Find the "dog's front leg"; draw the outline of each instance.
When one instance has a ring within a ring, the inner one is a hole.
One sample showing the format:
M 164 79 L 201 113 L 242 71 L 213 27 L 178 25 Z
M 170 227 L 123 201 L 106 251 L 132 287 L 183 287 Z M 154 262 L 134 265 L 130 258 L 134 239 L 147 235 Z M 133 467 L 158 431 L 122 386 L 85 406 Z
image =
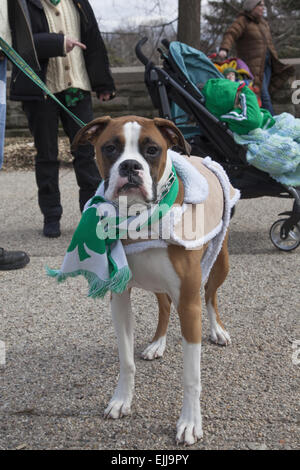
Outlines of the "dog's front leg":
M 118 342 L 118 346 L 120 363 L 120 373 L 118 383 L 112 398 L 109 403 L 105 411 L 105 417 L 116 419 L 131 413 L 131 404 L 133 395 L 135 370 L 134 357 L 134 320 L 131 308 L 130 295 L 130 291 L 126 291 L 122 294 L 113 294 L 111 302 L 112 317 Z
M 176 439 L 177 443 L 183 443 L 189 445 L 194 444 L 197 440 L 202 438 L 203 434 L 202 429 L 202 422 L 200 405 L 201 383 L 200 369 L 201 349 L 201 342 L 196 344 L 188 343 L 183 337 L 183 346 L 184 372 L 183 376 L 184 380 L 184 396 L 182 409 L 180 417 L 177 423 L 177 432 Z
M 202 251 L 188 251 L 181 248 L 183 247 L 170 246 L 168 249 L 170 258 L 181 282 L 179 292 L 173 291 L 170 295 L 179 315 L 183 340 L 183 371 L 184 393 L 183 404 L 180 416 L 177 425 L 176 442 L 191 445 L 203 436 L 200 402 L 201 386 L 201 375 L 200 371 L 202 328 L 202 314 L 200 290 L 201 286 L 201 273 L 200 264 L 202 255 Z

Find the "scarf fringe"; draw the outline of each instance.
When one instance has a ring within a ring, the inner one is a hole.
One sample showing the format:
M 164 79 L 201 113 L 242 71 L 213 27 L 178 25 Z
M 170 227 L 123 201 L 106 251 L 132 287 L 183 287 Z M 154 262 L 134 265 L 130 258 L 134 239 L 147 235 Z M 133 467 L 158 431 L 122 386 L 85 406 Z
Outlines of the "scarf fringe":
M 95 298 L 103 298 L 108 291 L 111 291 L 119 294 L 125 291 L 128 283 L 132 277 L 131 269 L 127 266 L 125 266 L 116 273 L 112 279 L 106 280 L 102 280 L 95 274 L 89 271 L 85 270 L 78 270 L 73 272 L 67 273 L 63 273 L 59 270 L 54 270 L 46 266 L 46 271 L 48 276 L 56 278 L 57 282 L 64 282 L 67 278 L 71 277 L 75 277 L 79 275 L 84 276 L 88 283 L 89 287 L 88 297 Z

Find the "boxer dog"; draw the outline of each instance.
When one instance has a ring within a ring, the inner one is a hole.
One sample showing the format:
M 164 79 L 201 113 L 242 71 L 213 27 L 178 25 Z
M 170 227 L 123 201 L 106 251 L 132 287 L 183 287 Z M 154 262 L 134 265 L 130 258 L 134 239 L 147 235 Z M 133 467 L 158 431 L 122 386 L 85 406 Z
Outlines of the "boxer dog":
M 156 332 L 152 341 L 143 354 L 144 358 L 150 360 L 163 355 L 166 343 L 166 336 L 171 304 L 173 303 L 178 313 L 183 337 L 184 391 L 183 405 L 177 425 L 176 442 L 191 445 L 202 437 L 202 426 L 200 404 L 201 381 L 200 372 L 201 340 L 201 268 L 200 263 L 207 246 L 190 251 L 180 246 L 170 244 L 165 248 L 155 248 L 127 256 L 129 266 L 132 272 L 132 278 L 127 290 L 120 294 L 112 294 L 111 301 L 112 316 L 118 343 L 120 363 L 120 375 L 115 391 L 105 411 L 105 417 L 116 419 L 130 414 L 134 388 L 135 371 L 134 354 L 134 321 L 131 309 L 130 297 L 131 287 L 138 287 L 153 292 L 157 297 L 159 308 L 159 317 Z M 172 122 L 161 118 L 148 119 L 135 116 L 120 117 L 115 119 L 105 116 L 94 120 L 79 131 L 74 140 L 73 147 L 91 142 L 95 148 L 98 168 L 104 181 L 105 199 L 117 203 L 119 195 L 127 195 L 129 204 L 138 202 L 145 205 L 157 201 L 170 173 L 172 164 L 166 150 L 176 145 L 188 153 L 187 145 L 182 134 Z M 211 328 L 211 337 L 214 342 L 225 345 L 231 341 L 220 319 L 217 304 L 217 290 L 225 280 L 228 270 L 227 235 L 205 285 L 205 297 Z M 184 196 L 183 182 L 179 178 L 179 190 L 175 204 L 182 204 Z

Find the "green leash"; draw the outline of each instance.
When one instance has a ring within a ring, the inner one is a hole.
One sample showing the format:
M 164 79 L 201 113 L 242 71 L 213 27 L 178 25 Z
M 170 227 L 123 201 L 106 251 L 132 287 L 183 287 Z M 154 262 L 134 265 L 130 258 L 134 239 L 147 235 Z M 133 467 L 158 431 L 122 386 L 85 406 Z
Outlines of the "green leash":
M 15 50 L 4 41 L 2 37 L 0 37 L 0 46 L 2 50 L 13 63 L 28 77 L 38 86 L 59 105 L 73 118 L 80 127 L 84 127 L 86 124 L 82 121 L 76 116 L 66 107 L 61 103 L 49 89 L 45 84 L 34 71 L 23 59 Z

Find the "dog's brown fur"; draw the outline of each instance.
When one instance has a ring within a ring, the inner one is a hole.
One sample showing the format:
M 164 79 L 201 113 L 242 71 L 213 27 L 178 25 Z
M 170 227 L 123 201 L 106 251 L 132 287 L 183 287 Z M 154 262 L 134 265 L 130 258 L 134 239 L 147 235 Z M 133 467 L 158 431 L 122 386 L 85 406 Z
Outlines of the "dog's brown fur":
M 192 251 L 188 251 L 181 247 L 172 245 L 168 249 L 169 257 L 181 281 L 180 301 L 179 302 L 178 311 L 183 337 L 190 343 L 201 343 L 201 299 L 200 295 L 201 277 L 200 263 L 203 255 L 206 249 L 205 245 L 202 250 Z M 222 285 L 226 278 L 229 270 L 229 260 L 227 244 L 228 240 L 228 233 L 227 233 L 221 250 L 211 271 L 207 282 L 205 286 L 205 300 L 206 304 L 211 302 L 215 310 L 217 323 L 224 329 L 225 329 L 220 317 L 217 304 L 217 290 Z M 156 294 L 159 308 L 158 321 L 156 332 L 152 341 L 153 342 L 166 335 L 168 326 L 171 306 L 171 300 L 167 294 Z

